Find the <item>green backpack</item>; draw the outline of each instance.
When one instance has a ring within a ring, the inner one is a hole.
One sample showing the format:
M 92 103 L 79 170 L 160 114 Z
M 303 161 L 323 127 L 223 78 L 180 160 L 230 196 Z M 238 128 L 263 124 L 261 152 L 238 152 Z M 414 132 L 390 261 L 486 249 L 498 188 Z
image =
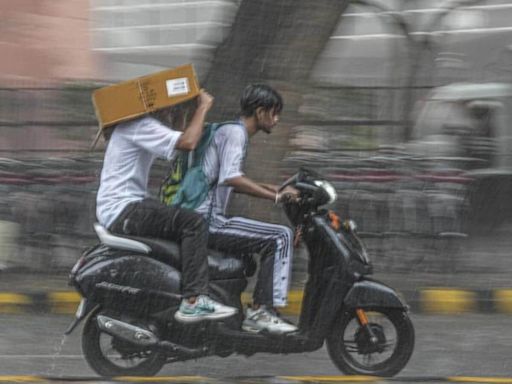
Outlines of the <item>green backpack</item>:
M 160 199 L 167 205 L 176 205 L 183 208 L 194 209 L 200 206 L 206 199 L 210 190 L 215 184 L 214 182 L 210 184 L 203 170 L 202 166 L 206 150 L 210 144 L 218 128 L 226 124 L 239 124 L 235 122 L 224 122 L 222 123 L 207 123 L 201 138 L 195 150 L 190 152 L 183 152 L 177 157 L 169 174 L 163 182 L 160 189 Z

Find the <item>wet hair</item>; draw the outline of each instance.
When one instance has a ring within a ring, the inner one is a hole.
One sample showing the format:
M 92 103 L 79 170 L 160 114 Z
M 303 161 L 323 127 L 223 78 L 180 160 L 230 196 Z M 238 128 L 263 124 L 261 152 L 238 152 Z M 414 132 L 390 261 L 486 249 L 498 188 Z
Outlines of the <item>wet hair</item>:
M 283 108 L 283 100 L 280 94 L 270 86 L 263 84 L 249 84 L 244 90 L 240 99 L 241 115 L 244 117 L 250 117 L 255 115 L 257 109 L 261 107 L 266 111 L 273 110 L 277 113 L 281 112 Z
M 173 129 L 183 131 L 186 127 L 188 121 L 195 111 L 197 107 L 197 97 L 188 101 L 172 106 L 161 109 L 151 113 L 151 117 L 152 116 L 164 124 Z

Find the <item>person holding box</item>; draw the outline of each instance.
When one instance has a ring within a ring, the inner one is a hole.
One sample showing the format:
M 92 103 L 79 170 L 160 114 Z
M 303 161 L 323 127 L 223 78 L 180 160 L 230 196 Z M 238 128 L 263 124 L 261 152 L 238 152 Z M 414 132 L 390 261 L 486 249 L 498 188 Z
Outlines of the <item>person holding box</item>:
M 107 145 L 97 197 L 96 213 L 99 223 L 110 231 L 121 235 L 159 238 L 178 242 L 181 246 L 182 274 L 182 302 L 175 316 L 176 320 L 184 322 L 194 322 L 202 320 L 217 320 L 234 315 L 238 309 L 223 305 L 208 297 L 208 275 L 207 248 L 208 228 L 204 219 L 194 211 L 166 205 L 150 197 L 148 186 L 149 172 L 154 161 L 158 156 L 172 162 L 179 150 L 190 151 L 194 149 L 202 135 L 205 118 L 213 103 L 213 97 L 202 89 L 197 98 L 197 107 L 184 133 L 174 129 L 175 117 L 172 106 L 114 126 Z

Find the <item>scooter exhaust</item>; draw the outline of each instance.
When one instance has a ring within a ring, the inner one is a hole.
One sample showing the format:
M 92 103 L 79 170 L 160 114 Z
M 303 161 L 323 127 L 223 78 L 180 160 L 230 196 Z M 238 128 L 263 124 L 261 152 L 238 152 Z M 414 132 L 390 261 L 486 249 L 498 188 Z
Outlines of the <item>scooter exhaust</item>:
M 97 315 L 97 323 L 100 329 L 111 336 L 116 337 L 139 346 L 146 347 L 153 347 L 161 349 L 174 354 L 178 353 L 189 358 L 206 356 L 208 352 L 208 348 L 206 347 L 194 349 L 181 346 L 165 340 L 161 341 L 153 332 L 109 317 L 104 315 Z
M 150 346 L 154 346 L 158 344 L 160 340 L 153 332 L 115 319 L 102 315 L 97 316 L 97 321 L 99 328 L 110 335 L 135 344 L 146 347 Z

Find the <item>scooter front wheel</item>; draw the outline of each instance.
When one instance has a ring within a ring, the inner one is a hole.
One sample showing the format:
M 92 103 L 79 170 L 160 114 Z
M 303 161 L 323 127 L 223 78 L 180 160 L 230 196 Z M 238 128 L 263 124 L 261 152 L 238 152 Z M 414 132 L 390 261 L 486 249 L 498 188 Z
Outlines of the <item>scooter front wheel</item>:
M 403 369 L 411 357 L 414 347 L 414 329 L 408 314 L 404 310 L 387 308 L 376 308 L 372 309 L 365 309 L 366 324 L 362 324 L 355 310 L 348 310 L 343 313 L 332 329 L 327 339 L 327 349 L 332 360 L 341 371 L 347 374 L 369 375 L 385 377 L 390 377 L 395 375 Z
M 112 377 L 117 376 L 153 376 L 161 370 L 166 361 L 166 356 L 161 352 L 142 348 L 126 342 L 107 334 L 100 329 L 97 322 L 97 315 L 102 314 L 101 309 L 90 315 L 85 323 L 82 335 L 82 350 L 85 358 L 89 366 L 97 373 L 102 376 Z

